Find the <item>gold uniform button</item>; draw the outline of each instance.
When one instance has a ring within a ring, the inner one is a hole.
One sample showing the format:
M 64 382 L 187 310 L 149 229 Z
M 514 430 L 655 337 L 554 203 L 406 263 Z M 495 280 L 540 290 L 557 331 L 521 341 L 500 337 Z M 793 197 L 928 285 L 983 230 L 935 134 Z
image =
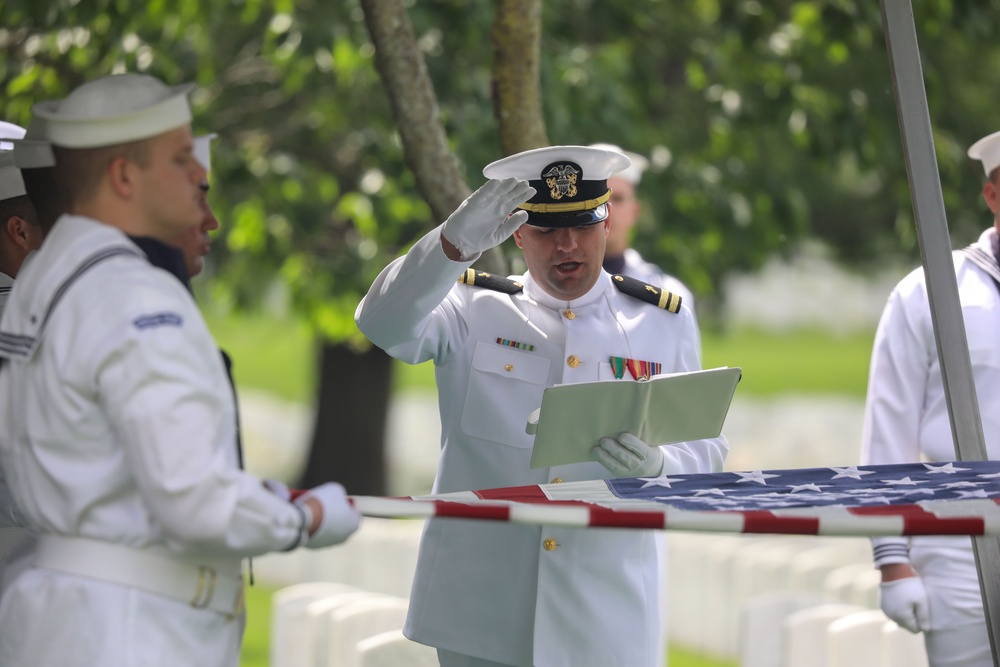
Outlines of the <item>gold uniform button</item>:
M 563 315 L 568 319 L 573 321 L 576 317 L 576 315 L 574 311 L 568 309 L 563 311 Z
M 575 368 L 579 366 L 581 362 L 579 358 L 575 355 L 570 355 L 567 359 L 567 363 L 571 368 Z
M 546 538 L 543 542 L 543 548 L 547 551 L 551 551 L 555 550 L 558 545 L 554 538 Z
M 507 364 L 504 366 L 504 370 L 508 372 L 510 372 L 513 370 L 514 366 L 511 364 Z
M 563 483 L 563 479 L 559 477 L 556 477 L 552 479 L 550 483 L 556 484 Z

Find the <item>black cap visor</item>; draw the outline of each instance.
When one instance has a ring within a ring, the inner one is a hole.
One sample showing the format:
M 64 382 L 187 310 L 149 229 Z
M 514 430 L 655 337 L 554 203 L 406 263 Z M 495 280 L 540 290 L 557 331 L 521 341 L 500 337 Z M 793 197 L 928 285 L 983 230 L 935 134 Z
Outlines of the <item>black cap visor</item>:
M 604 221 L 608 216 L 608 205 L 604 203 L 594 209 L 561 213 L 543 213 L 528 211 L 529 216 L 527 223 L 534 226 L 546 228 L 564 228 L 585 226 Z

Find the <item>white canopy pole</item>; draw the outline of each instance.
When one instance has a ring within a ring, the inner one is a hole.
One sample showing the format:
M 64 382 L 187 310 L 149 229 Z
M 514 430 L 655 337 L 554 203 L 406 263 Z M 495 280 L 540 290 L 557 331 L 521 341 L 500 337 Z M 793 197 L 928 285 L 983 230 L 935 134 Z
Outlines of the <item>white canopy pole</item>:
M 945 393 L 958 460 L 987 460 L 987 456 L 956 278 L 939 174 L 937 166 L 911 0 L 880 0 L 883 24 L 886 39 L 918 238 L 925 274 L 929 301 Z M 973 542 L 994 662 L 999 665 L 997 643 L 1000 632 L 1000 541 L 995 537 L 976 537 Z

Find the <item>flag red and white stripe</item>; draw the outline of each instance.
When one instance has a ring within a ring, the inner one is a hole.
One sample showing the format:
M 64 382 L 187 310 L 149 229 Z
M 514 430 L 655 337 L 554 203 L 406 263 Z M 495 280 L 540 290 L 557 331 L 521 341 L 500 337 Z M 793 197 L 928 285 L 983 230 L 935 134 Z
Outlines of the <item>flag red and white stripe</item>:
M 364 516 L 399 518 L 442 517 L 581 527 L 615 527 L 737 533 L 763 533 L 844 536 L 955 535 L 1000 535 L 1000 461 L 939 463 L 700 474 L 545 484 L 412 497 L 352 497 Z

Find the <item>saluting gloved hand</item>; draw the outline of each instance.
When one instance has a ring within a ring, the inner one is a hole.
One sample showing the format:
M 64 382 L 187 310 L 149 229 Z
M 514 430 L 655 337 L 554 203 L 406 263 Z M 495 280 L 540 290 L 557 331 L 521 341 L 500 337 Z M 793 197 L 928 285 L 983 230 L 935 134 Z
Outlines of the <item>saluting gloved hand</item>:
M 338 483 L 328 482 L 307 491 L 294 500 L 295 504 L 302 509 L 305 515 L 305 522 L 308 532 L 308 538 L 304 546 L 310 548 L 320 548 L 342 543 L 359 527 L 360 515 L 347 498 L 344 487 Z
M 517 206 L 531 198 L 537 192 L 526 181 L 514 178 L 491 179 L 468 197 L 445 221 L 441 234 L 445 240 L 456 247 L 464 261 L 472 259 L 485 250 L 497 246 L 511 236 L 515 230 L 527 221 L 528 212 L 521 210 L 511 214 Z
M 658 447 L 648 445 L 633 434 L 628 432 L 624 432 L 615 437 L 603 437 L 591 451 L 594 459 L 600 463 L 617 477 L 653 477 L 661 475 L 663 466 L 663 451 Z
M 928 630 L 930 625 L 928 600 L 925 588 L 919 576 L 909 576 L 880 584 L 880 604 L 883 612 L 900 626 L 914 633 Z

